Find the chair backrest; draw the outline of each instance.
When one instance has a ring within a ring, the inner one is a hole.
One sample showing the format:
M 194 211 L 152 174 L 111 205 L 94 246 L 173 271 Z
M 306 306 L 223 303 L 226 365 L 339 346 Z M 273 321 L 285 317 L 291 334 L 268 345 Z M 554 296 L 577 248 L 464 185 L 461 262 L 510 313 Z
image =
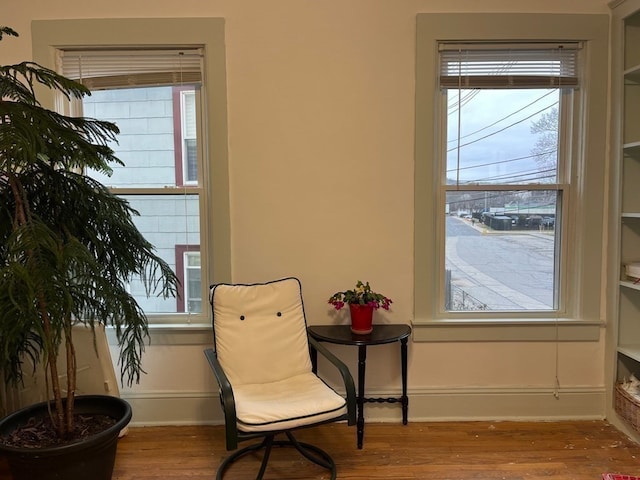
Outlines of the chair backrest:
M 286 278 L 268 283 L 248 285 L 217 284 L 211 288 L 211 299 L 215 345 L 217 356 L 231 384 L 252 384 L 273 382 L 311 371 L 311 366 L 300 280 L 293 278 Z

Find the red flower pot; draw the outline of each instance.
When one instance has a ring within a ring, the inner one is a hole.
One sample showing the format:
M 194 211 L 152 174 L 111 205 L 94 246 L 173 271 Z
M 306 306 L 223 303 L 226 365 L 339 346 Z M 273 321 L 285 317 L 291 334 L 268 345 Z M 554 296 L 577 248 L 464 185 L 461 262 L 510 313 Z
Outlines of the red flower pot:
M 369 334 L 372 330 L 372 318 L 374 309 L 372 306 L 355 304 L 349 304 L 351 319 L 351 331 L 356 334 Z

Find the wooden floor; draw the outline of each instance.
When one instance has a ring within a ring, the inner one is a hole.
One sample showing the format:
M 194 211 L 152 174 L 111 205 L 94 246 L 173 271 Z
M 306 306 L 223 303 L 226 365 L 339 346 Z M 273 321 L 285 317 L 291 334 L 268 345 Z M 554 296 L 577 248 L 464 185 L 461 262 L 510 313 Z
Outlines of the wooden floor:
M 410 479 L 467 480 L 475 479 L 526 480 L 546 479 L 567 480 L 600 480 L 605 472 L 640 475 L 640 447 L 605 422 L 597 421 L 575 422 L 460 422 L 393 424 L 367 424 L 363 450 L 357 450 L 355 443 L 355 428 L 340 423 L 298 432 L 297 439 L 320 446 L 332 455 L 338 467 L 338 479 L 374 480 L 384 478 L 398 480 Z M 223 426 L 201 426 L 197 427 L 163 427 L 131 428 L 127 436 L 119 441 L 114 480 L 179 480 L 213 479 L 218 465 L 230 453 L 225 450 Z M 307 462 L 293 450 L 286 448 L 275 448 L 264 480 L 308 480 L 329 478 L 326 471 Z M 231 467 L 225 480 L 246 480 L 255 478 L 259 461 L 257 456 L 249 456 Z M 0 479 L 10 479 L 5 465 L 0 461 Z

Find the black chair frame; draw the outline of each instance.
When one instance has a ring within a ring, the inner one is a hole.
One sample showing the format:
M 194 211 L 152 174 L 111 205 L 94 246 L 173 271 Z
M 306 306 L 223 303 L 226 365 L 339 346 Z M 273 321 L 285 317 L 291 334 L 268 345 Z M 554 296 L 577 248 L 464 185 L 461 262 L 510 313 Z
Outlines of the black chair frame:
M 238 450 L 225 459 L 220 465 L 217 472 L 216 480 L 222 480 L 225 472 L 233 463 L 248 454 L 264 449 L 262 461 L 256 480 L 261 480 L 266 470 L 270 454 L 273 446 L 286 447 L 293 447 L 303 456 L 310 461 L 331 471 L 331 479 L 336 480 L 336 466 L 334 461 L 328 453 L 316 446 L 297 441 L 292 432 L 296 430 L 339 421 L 346 421 L 349 426 L 356 425 L 356 396 L 355 385 L 351 374 L 345 364 L 334 355 L 323 345 L 308 335 L 309 347 L 314 349 L 328 360 L 339 372 L 344 382 L 346 394 L 347 413 L 339 417 L 335 417 L 329 420 L 299 427 L 294 429 L 258 432 L 243 432 L 237 428 L 237 420 L 234 396 L 232 387 L 213 349 L 205 349 L 205 355 L 217 381 L 219 389 L 220 400 L 224 416 L 225 424 L 226 450 L 237 450 L 239 443 L 251 439 L 262 438 L 261 442 L 250 445 Z M 285 434 L 288 440 L 274 440 L 278 434 Z

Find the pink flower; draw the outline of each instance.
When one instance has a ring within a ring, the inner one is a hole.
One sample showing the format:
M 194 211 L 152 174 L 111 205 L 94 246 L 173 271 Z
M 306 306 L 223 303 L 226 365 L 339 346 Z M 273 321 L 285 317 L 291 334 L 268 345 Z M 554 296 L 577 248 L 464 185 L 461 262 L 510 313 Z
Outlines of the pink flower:
M 333 304 L 336 310 L 340 310 L 344 305 L 344 302 L 340 301 L 334 301 Z
M 334 306 L 335 310 L 340 310 L 345 304 L 364 305 L 377 309 L 381 307 L 386 310 L 389 310 L 389 307 L 392 302 L 389 298 L 372 290 L 368 282 L 365 283 L 358 281 L 355 288 L 349 290 L 337 292 L 332 295 L 329 300 L 328 303 Z

